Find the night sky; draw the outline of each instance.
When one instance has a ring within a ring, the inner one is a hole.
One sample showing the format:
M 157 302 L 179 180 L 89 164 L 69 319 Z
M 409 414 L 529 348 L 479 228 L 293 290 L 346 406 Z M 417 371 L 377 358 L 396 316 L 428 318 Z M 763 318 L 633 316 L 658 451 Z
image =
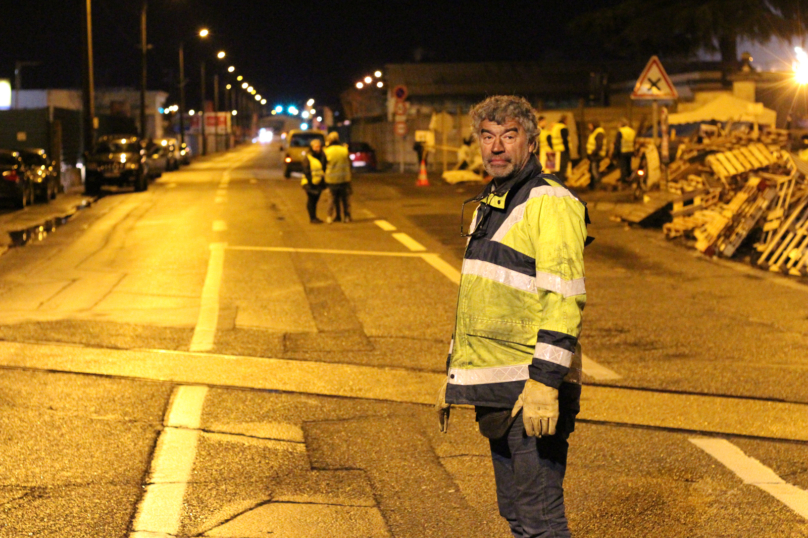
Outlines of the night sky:
M 569 36 L 566 27 L 572 15 L 610 3 L 573 0 L 563 2 L 366 2 L 149 0 L 149 88 L 173 91 L 170 101 L 175 102 L 179 41 L 185 39 L 188 107 L 199 106 L 199 63 L 205 57 L 210 75 L 217 66 L 223 76 L 231 64 L 272 103 L 313 97 L 321 103 L 337 104 L 339 92 L 351 86 L 361 76 L 390 63 L 412 62 L 574 59 L 598 54 L 597 45 L 586 47 Z M 41 65 L 23 69 L 23 88 L 81 87 L 81 45 L 80 26 L 84 0 L 6 0 L 3 15 L 5 29 L 14 27 L 15 40 L 6 35 L 0 48 L 0 78 L 13 78 L 14 61 L 41 61 Z M 139 0 L 92 0 L 96 86 L 139 86 Z M 206 43 L 195 36 L 201 26 L 211 29 L 211 36 Z M 223 62 L 215 58 L 216 50 L 227 50 L 228 56 Z

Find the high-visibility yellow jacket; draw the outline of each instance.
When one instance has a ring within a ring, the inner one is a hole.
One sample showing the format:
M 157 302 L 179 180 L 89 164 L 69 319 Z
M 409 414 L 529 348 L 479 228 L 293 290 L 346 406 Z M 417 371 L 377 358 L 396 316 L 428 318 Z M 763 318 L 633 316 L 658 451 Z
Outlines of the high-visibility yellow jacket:
M 593 155 L 597 150 L 597 154 L 601 157 L 605 157 L 607 153 L 605 130 L 601 127 L 597 127 L 589 136 L 587 141 L 586 150 L 587 156 Z M 597 148 L 597 138 L 598 134 L 602 135 L 602 139 L 600 148 Z
M 560 152 L 565 151 L 564 140 L 563 142 L 562 131 L 567 128 L 566 124 L 558 122 L 553 125 L 551 132 L 551 141 L 553 150 Z
M 472 220 L 472 233 L 464 256 L 454 332 L 447 362 L 448 382 L 445 402 L 507 408 L 513 406 L 523 389 L 528 377 L 558 389 L 563 381 L 580 383 L 580 355 L 575 353 L 586 299 L 583 254 L 586 238 L 586 209 L 584 204 L 552 175 L 542 174 L 540 166 L 532 156 L 523 170 L 495 190 L 492 181 L 477 198 L 482 201 Z
M 327 160 L 327 166 L 325 172 L 325 180 L 326 184 L 336 184 L 345 183 L 351 181 L 351 162 L 349 156 L 349 152 L 346 146 L 339 144 L 331 144 L 324 149 Z
M 539 151 L 543 154 L 549 151 L 553 151 L 548 140 L 548 136 L 551 136 L 551 130 L 546 128 L 540 130 L 539 137 Z
M 325 173 L 322 163 L 319 159 L 314 157 L 309 151 L 306 156 L 308 167 L 311 173 L 311 183 L 314 185 L 319 185 L 323 180 Z M 304 167 L 304 174 L 301 180 L 301 185 L 305 186 L 309 181 L 306 173 L 307 171 L 306 167 Z
M 628 126 L 623 126 L 618 129 L 621 137 L 620 142 L 620 147 L 619 149 L 620 153 L 633 153 L 634 149 L 634 144 L 636 136 L 635 130 Z

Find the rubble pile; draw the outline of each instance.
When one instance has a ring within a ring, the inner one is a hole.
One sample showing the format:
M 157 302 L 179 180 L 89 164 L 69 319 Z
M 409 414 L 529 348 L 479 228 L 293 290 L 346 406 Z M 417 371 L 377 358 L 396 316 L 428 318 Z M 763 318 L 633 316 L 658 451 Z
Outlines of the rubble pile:
M 669 177 L 663 205 L 673 219 L 662 227 L 668 239 L 682 238 L 690 239 L 695 248 L 710 256 L 732 257 L 746 238 L 755 238 L 753 262 L 763 268 L 798 275 L 808 275 L 808 166 L 783 148 L 786 143 L 778 138 L 757 141 L 741 138 L 716 140 L 708 144 L 683 144 L 679 149 L 676 160 L 669 166 Z

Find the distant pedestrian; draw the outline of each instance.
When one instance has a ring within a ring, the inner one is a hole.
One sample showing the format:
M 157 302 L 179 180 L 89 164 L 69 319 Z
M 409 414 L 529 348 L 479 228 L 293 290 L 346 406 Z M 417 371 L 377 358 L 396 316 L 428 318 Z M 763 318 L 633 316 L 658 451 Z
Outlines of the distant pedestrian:
M 566 182 L 567 176 L 567 170 L 570 160 L 569 131 L 566 124 L 567 120 L 566 114 L 563 114 L 559 119 L 552 127 L 550 135 L 550 147 L 555 153 L 556 175 L 562 182 Z
M 316 214 L 317 204 L 321 194 L 325 187 L 324 177 L 327 164 L 327 159 L 322 147 L 322 141 L 315 137 L 310 143 L 309 148 L 303 161 L 303 177 L 301 181 L 301 185 L 307 194 L 307 209 L 311 224 L 321 224 L 323 221 L 318 218 Z
M 555 164 L 558 162 L 554 160 L 548 164 L 548 151 L 552 151 L 551 140 L 552 136 L 551 131 L 547 126 L 547 119 L 543 116 L 539 116 L 537 123 L 539 130 L 537 149 L 537 154 L 544 171 L 549 173 L 555 171 Z
M 626 118 L 620 118 L 618 131 L 616 135 L 613 154 L 618 156 L 622 182 L 628 182 L 632 173 L 632 168 L 631 164 L 634 151 L 634 147 L 636 135 L 636 131 L 630 126 L 630 121 Z
M 328 224 L 341 221 L 346 223 L 351 222 L 351 212 L 350 197 L 352 193 L 351 180 L 351 163 L 348 148 L 340 142 L 338 132 L 332 132 L 327 135 L 325 152 L 327 160 L 327 166 L 325 170 L 325 183 L 331 194 L 327 220 Z
M 489 439 L 499 510 L 516 538 L 569 538 L 562 487 L 566 468 L 568 442 L 579 407 L 582 359 L 578 341 L 586 299 L 583 256 L 586 234 L 586 206 L 553 175 L 543 173 L 534 153 L 537 133 L 535 114 L 527 100 L 513 96 L 493 96 L 471 108 L 472 127 L 480 143 L 484 166 L 492 180 L 473 201 L 480 203 L 473 216 L 461 277 L 455 325 L 447 363 L 447 378 L 438 395 L 436 408 L 442 432 L 446 432 L 451 404 L 474 405 L 480 433 Z
M 413 146 L 413 150 L 417 153 L 417 157 L 419 165 L 423 162 L 426 166 L 428 156 L 428 152 L 425 144 L 420 141 L 416 141 Z
M 457 163 L 456 170 L 465 170 L 469 168 L 472 161 L 471 147 L 474 137 L 470 136 L 468 138 L 464 138 L 460 147 L 457 153 Z
M 587 159 L 590 161 L 590 178 L 589 189 L 594 190 L 600 185 L 600 164 L 602 159 L 606 157 L 607 152 L 605 132 L 598 120 L 594 120 L 588 123 L 589 133 L 586 148 Z

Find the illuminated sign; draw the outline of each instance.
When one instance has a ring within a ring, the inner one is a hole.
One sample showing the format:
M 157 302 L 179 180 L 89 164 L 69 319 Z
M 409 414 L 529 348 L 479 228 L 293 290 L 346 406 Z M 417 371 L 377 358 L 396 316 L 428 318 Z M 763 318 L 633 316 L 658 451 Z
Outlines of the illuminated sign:
M 9 109 L 11 106 L 11 99 L 12 95 L 11 88 L 11 84 L 9 79 L 0 79 L 0 109 Z

